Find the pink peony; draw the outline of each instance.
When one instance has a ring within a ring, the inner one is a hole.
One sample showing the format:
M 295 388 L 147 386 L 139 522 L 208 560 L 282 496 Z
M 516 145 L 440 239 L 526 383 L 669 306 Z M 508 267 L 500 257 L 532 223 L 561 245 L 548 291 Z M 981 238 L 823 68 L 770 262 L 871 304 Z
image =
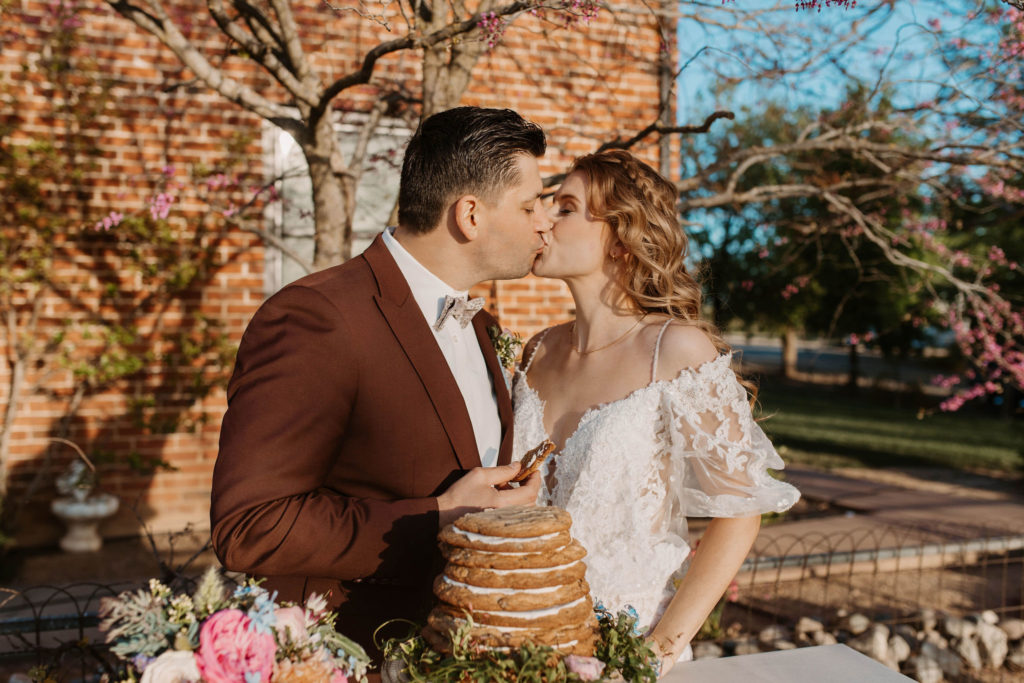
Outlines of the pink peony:
M 591 657 L 572 655 L 568 655 L 565 659 L 566 666 L 572 672 L 577 674 L 582 680 L 587 681 L 599 680 L 606 665 L 597 658 Z
M 273 635 L 250 629 L 251 619 L 238 609 L 226 609 L 215 613 L 203 622 L 200 632 L 200 646 L 195 656 L 196 662 L 203 679 L 209 683 L 247 683 L 247 673 L 250 682 L 255 679 L 265 683 L 270 680 L 275 661 L 276 647 Z
M 275 628 L 279 641 L 284 643 L 289 641 L 296 644 L 304 644 L 308 639 L 308 634 L 306 626 L 306 619 L 304 610 L 298 606 L 283 608 L 276 608 L 275 613 Z

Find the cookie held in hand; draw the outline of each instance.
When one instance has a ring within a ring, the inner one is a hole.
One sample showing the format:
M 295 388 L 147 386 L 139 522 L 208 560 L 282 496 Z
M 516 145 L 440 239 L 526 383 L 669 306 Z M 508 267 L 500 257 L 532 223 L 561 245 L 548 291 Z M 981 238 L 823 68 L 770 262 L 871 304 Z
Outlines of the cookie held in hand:
M 523 481 L 531 475 L 539 470 L 547 456 L 554 450 L 555 444 L 546 438 L 541 444 L 527 452 L 522 459 L 520 465 L 520 470 L 515 477 L 510 480 L 513 482 L 519 482 Z

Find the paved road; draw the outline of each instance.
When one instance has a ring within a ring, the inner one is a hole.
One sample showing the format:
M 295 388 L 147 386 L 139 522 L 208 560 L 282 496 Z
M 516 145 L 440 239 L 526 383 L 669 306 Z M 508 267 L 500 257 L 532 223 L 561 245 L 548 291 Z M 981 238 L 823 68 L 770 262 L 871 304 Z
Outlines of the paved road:
M 862 377 L 881 377 L 899 381 L 929 383 L 936 372 L 913 361 L 888 361 L 879 354 L 862 352 L 859 357 L 860 373 Z M 849 371 L 849 355 L 846 349 L 824 347 L 799 349 L 797 370 L 802 372 L 847 375 Z M 734 344 L 733 347 L 737 352 L 742 351 L 742 358 L 744 362 L 760 366 L 770 372 L 779 371 L 781 364 L 781 347 L 764 344 Z

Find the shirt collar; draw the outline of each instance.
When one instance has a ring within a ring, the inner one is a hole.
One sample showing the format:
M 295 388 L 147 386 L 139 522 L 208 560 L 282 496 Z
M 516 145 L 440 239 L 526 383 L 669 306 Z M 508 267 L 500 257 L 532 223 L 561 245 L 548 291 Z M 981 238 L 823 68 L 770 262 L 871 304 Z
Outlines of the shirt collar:
M 443 308 L 446 296 L 459 297 L 466 296 L 468 292 L 456 290 L 432 273 L 409 253 L 393 236 L 394 226 L 385 229 L 382 236 L 383 241 L 406 280 L 416 301 L 428 323 L 432 325 L 438 318 Z

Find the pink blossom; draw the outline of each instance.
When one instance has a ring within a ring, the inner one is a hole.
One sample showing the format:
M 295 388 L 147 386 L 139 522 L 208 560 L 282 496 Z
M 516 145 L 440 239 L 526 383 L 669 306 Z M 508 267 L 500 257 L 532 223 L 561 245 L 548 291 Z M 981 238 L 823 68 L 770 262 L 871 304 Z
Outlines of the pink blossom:
M 965 401 L 962 396 L 954 396 L 942 402 L 939 407 L 941 411 L 951 412 L 955 412 L 964 405 Z
M 150 204 L 150 212 L 153 220 L 162 220 L 167 218 L 169 214 L 171 205 L 173 204 L 175 198 L 170 194 L 166 192 L 162 192 L 151 199 Z
M 274 626 L 279 642 L 290 642 L 298 644 L 304 643 L 308 638 L 305 610 L 298 606 L 275 609 L 275 619 Z
M 348 683 L 348 679 L 346 675 L 340 670 L 335 670 L 332 674 L 329 683 Z
M 588 681 L 599 680 L 605 667 L 605 663 L 594 657 L 573 655 L 569 655 L 565 658 L 565 662 L 568 669 L 579 676 L 581 680 Z
M 1001 248 L 997 246 L 991 246 L 988 255 L 988 259 L 998 264 L 1001 264 L 1006 262 L 1005 252 Z
M 493 49 L 501 40 L 506 24 L 505 19 L 494 12 L 485 12 L 481 14 L 477 24 L 484 36 L 489 50 Z
M 120 224 L 124 217 L 120 212 L 112 211 L 109 214 L 99 221 L 94 224 L 94 229 L 97 231 L 103 230 L 104 231 L 108 231 L 113 227 L 115 227 Z
M 941 24 L 938 18 L 933 18 L 928 20 L 928 26 L 933 29 L 937 31 L 941 29 Z
M 214 614 L 204 621 L 200 630 L 200 646 L 195 655 L 196 663 L 203 678 L 209 683 L 247 683 L 255 677 L 262 682 L 269 681 L 273 670 L 277 646 L 272 635 L 251 629 L 251 619 L 238 609 L 225 609 Z
M 848 338 L 848 342 L 850 346 L 856 346 L 860 341 L 859 335 L 855 333 L 851 333 Z

